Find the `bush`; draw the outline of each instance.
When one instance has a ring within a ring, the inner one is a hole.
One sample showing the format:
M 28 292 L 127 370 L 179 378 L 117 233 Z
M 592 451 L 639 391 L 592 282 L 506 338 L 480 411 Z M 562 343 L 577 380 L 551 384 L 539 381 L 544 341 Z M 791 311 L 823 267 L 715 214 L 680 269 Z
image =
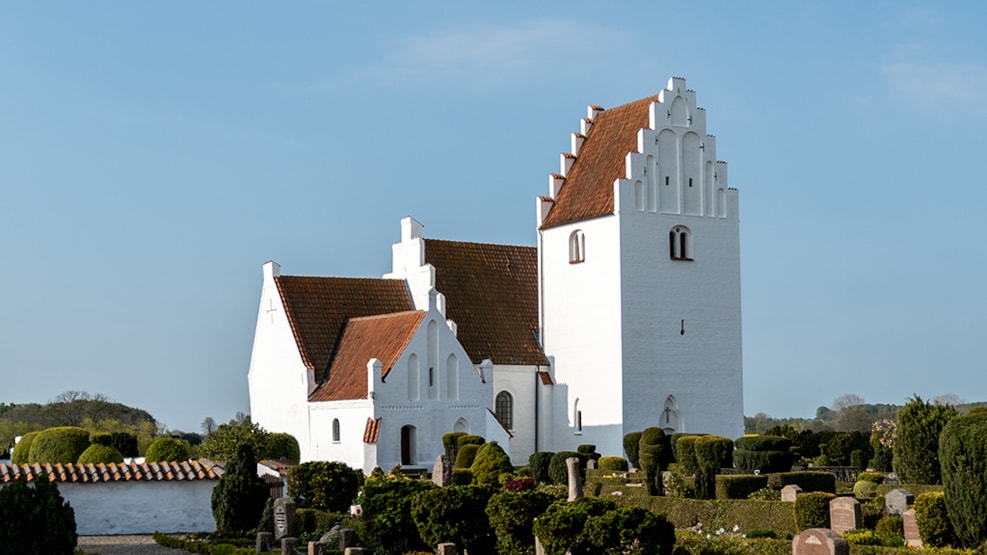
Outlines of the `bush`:
M 739 437 L 735 443 L 737 449 L 733 456 L 735 465 L 742 473 L 753 474 L 757 469 L 762 473 L 791 471 L 791 467 L 794 457 L 790 450 L 792 446 L 792 440 L 786 437 L 767 435 Z
M 511 473 L 513 469 L 509 455 L 500 447 L 496 441 L 492 441 L 482 445 L 477 452 L 470 469 L 475 480 L 478 484 L 485 485 L 498 485 L 500 474 L 507 473 Z
M 90 434 L 90 445 L 99 445 L 112 446 L 112 434 L 105 432 L 98 432 Z
M 702 436 L 694 435 L 686 435 L 674 434 L 673 438 L 677 435 L 681 435 L 676 441 L 676 452 L 675 457 L 682 470 L 685 475 L 694 475 L 698 473 L 698 465 L 695 453 L 695 441 Z
M 565 553 L 628 553 L 670 555 L 675 541 L 674 528 L 663 516 L 637 507 L 617 507 L 613 502 L 591 497 L 583 497 L 571 503 L 560 501 L 554 502 L 534 524 L 534 532 L 541 542 L 547 555 L 561 555 Z
M 39 432 L 34 438 L 30 446 L 29 463 L 71 464 L 76 462 L 80 456 L 89 446 L 89 432 L 84 429 L 76 427 L 65 426 L 45 429 Z
M 416 494 L 411 501 L 411 514 L 422 540 L 428 545 L 437 545 L 441 543 L 452 542 L 474 554 L 493 554 L 496 540 L 486 512 L 487 504 L 493 492 L 492 488 L 481 486 L 449 486 L 451 487 L 433 489 Z
M 479 446 L 485 443 L 485 439 L 481 436 L 477 435 L 465 434 L 458 437 L 456 441 L 457 441 L 457 446 L 461 449 L 465 445 L 475 445 Z
M 549 469 L 549 473 L 552 484 L 568 485 L 568 469 L 566 463 L 566 459 L 573 457 L 579 458 L 580 472 L 583 472 L 585 461 L 583 455 L 577 452 L 569 451 L 561 451 L 554 454 L 550 460 Z
M 188 445 L 184 442 L 180 440 L 166 436 L 162 436 L 154 440 L 148 448 L 145 454 L 145 462 L 187 461 L 190 456 L 190 451 Z
M 638 448 L 642 433 L 640 432 L 627 433 L 623 438 L 623 447 L 627 458 L 631 466 L 635 468 L 639 468 Z
M 753 493 L 767 486 L 768 481 L 767 476 L 743 475 L 722 475 L 714 477 L 716 481 L 715 494 L 715 499 L 746 499 Z
M 628 461 L 622 457 L 608 456 L 604 456 L 599 459 L 599 469 L 605 471 L 611 472 L 618 471 L 628 471 Z
M 810 492 L 797 496 L 793 509 L 794 513 L 795 527 L 798 532 L 813 528 L 829 528 L 830 524 L 830 510 L 829 505 L 830 501 L 836 497 L 834 494 L 822 492 Z
M 921 494 L 916 497 L 913 506 L 916 522 L 923 545 L 933 547 L 941 547 L 950 545 L 954 540 L 955 536 L 948 515 L 944 494 L 938 492 Z
M 299 508 L 310 508 L 333 512 L 346 512 L 358 493 L 360 482 L 358 471 L 341 462 L 311 461 L 292 467 L 288 473 L 288 495 L 296 499 Z
M 508 481 L 503 485 L 506 492 L 518 493 L 537 490 L 537 484 L 533 478 L 528 478 L 527 477 Z
M 138 440 L 136 435 L 125 432 L 114 432 L 110 434 L 111 436 L 111 445 L 117 449 L 125 458 L 134 458 L 138 456 Z
M 583 455 L 586 461 L 591 460 L 598 461 L 602 455 L 596 451 L 596 444 L 581 444 L 577 446 L 577 452 Z
M 902 484 L 942 484 L 940 463 L 938 452 L 940 434 L 949 421 L 956 417 L 958 413 L 952 406 L 927 403 L 917 396 L 900 408 L 897 417 L 897 429 L 893 446 L 893 468 Z
M 954 419 L 943 428 L 938 451 L 942 474 L 947 512 L 955 533 L 966 546 L 980 545 L 987 537 L 987 413 L 978 413 Z
M 781 496 L 780 494 L 780 490 L 776 490 L 769 487 L 764 487 L 749 494 L 747 499 L 761 501 L 780 501 Z
M 783 539 L 775 539 L 769 536 L 762 536 L 752 540 L 751 533 L 760 532 L 753 529 L 745 538 L 726 535 L 713 535 L 709 536 L 691 531 L 677 531 L 677 541 L 675 549 L 675 555 L 792 555 L 792 541 Z
M 242 532 L 256 527 L 262 515 L 265 502 L 269 495 L 269 489 L 266 483 L 256 475 L 257 462 L 252 446 L 246 442 L 238 446 L 233 459 L 228 462 L 225 472 L 212 492 L 211 506 L 218 532 Z
M 854 497 L 862 499 L 874 497 L 877 493 L 877 484 L 873 482 L 864 480 L 858 480 L 853 487 Z
M 458 447 L 459 449 L 458 439 L 468 434 L 465 432 L 450 432 L 443 435 L 442 438 L 444 453 L 449 459 L 450 462 L 455 462 L 458 454 Z
M 902 517 L 898 516 L 884 516 L 875 524 L 874 531 L 876 536 L 885 542 L 894 540 L 903 539 L 904 534 Z
M 555 499 L 546 493 L 531 490 L 520 492 L 506 491 L 493 495 L 488 502 L 486 510 L 490 524 L 496 534 L 498 555 L 530 555 L 534 553 L 534 537 L 532 529 L 535 519 L 542 515 Z
M 123 461 L 123 456 L 117 449 L 109 445 L 101 444 L 92 444 L 79 457 L 77 464 L 103 464 L 114 463 L 121 464 Z
M 457 458 L 454 464 L 454 468 L 463 469 L 469 469 L 472 465 L 475 459 L 477 453 L 481 446 L 478 444 L 464 444 L 459 447 Z
M 874 546 L 883 544 L 883 541 L 876 535 L 874 531 L 865 529 L 855 529 L 843 533 L 842 536 L 851 545 L 870 545 Z
M 55 482 L 50 481 L 43 473 L 30 484 L 24 479 L 18 479 L 9 483 L 0 490 L 0 552 L 7 554 L 33 554 L 72 555 L 77 541 L 76 526 L 73 509 L 62 497 Z
M 330 512 L 316 509 L 306 508 L 300 508 L 296 510 L 296 525 L 297 529 L 292 533 L 293 535 L 312 534 L 323 534 L 336 525 L 349 520 L 349 513 L 335 512 Z M 259 525 L 257 530 L 260 531 Z
M 645 472 L 648 491 L 650 495 L 662 495 L 663 485 L 661 477 L 661 473 L 666 469 L 671 458 L 671 454 L 667 438 L 662 429 L 657 427 L 649 427 L 643 431 L 639 442 L 638 455 L 641 470 Z
M 454 485 L 463 486 L 473 484 L 473 474 L 469 468 L 461 469 L 457 468 L 452 471 L 449 485 Z
M 858 481 L 865 481 L 873 483 L 878 485 L 883 483 L 886 477 L 886 475 L 882 472 L 860 472 L 857 477 Z
M 29 463 L 29 458 L 31 446 L 35 438 L 40 432 L 28 432 L 22 436 L 19 442 L 15 444 L 11 457 L 11 464 L 25 464 Z
M 836 493 L 836 479 L 835 475 L 829 472 L 813 471 L 800 471 L 796 472 L 775 473 L 768 476 L 768 486 L 780 490 L 786 485 L 798 485 L 805 492 L 819 492 Z
M 531 476 L 540 484 L 552 484 L 549 472 L 549 466 L 554 453 L 550 452 L 536 452 L 529 456 L 529 467 L 531 472 Z
M 732 463 L 733 441 L 725 437 L 711 435 L 699 437 L 695 442 L 694 446 L 698 468 L 696 479 L 696 494 L 699 499 L 714 499 L 716 485 L 715 478 L 720 468 L 729 467 Z
M 366 548 L 371 552 L 376 549 L 399 553 L 428 549 L 427 545 L 422 541 L 415 523 L 410 514 L 411 500 L 417 493 L 437 488 L 432 482 L 403 479 L 376 478 L 372 476 L 365 481 L 359 502 L 363 509 L 362 517 L 352 522 Z
M 293 464 L 298 464 L 300 460 L 300 448 L 297 439 L 292 435 L 285 433 L 268 433 L 265 445 L 264 458 L 274 459 L 275 460 L 284 459 Z

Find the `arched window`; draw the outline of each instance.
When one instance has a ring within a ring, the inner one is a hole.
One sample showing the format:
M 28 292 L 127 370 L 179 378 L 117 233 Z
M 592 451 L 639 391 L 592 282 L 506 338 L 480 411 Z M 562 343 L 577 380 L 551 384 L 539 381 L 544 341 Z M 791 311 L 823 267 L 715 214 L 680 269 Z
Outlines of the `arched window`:
M 513 399 L 509 392 L 502 391 L 495 397 L 495 413 L 498 418 L 508 430 L 513 430 Z
M 573 422 L 575 429 L 576 434 L 582 434 L 582 413 L 579 407 L 579 400 L 577 397 L 574 402 L 573 409 Z
M 335 444 L 340 442 L 340 423 L 338 419 L 333 419 L 332 426 L 332 440 Z
M 585 238 L 583 232 L 580 230 L 574 230 L 569 237 L 569 260 L 571 264 L 581 263 L 585 261 Z
M 671 260 L 679 260 L 692 261 L 692 243 L 691 234 L 688 228 L 684 226 L 676 226 L 669 231 L 669 252 Z

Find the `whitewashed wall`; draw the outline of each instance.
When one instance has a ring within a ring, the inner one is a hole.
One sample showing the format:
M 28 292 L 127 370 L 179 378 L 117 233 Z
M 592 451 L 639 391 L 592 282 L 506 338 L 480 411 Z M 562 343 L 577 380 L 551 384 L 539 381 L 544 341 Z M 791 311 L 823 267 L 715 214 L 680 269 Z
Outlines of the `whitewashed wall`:
M 74 509 L 78 535 L 150 534 L 156 531 L 167 533 L 178 532 L 215 531 L 215 523 L 211 510 L 211 493 L 219 480 L 193 480 L 189 481 L 137 481 L 94 483 L 58 483 L 59 492 Z

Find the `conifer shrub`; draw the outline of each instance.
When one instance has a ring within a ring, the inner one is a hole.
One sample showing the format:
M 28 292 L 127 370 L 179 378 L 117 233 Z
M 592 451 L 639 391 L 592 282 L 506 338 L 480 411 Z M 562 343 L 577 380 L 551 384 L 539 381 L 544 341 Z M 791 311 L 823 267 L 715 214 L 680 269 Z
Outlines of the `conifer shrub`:
M 649 427 L 642 432 L 638 449 L 638 456 L 641 470 L 645 473 L 648 490 L 650 495 L 661 495 L 663 491 L 663 485 L 660 474 L 666 469 L 671 457 L 671 453 L 668 443 L 669 439 L 661 428 L 655 427 Z
M 940 440 L 938 453 L 941 465 L 947 514 L 957 536 L 968 547 L 978 546 L 987 540 L 987 412 L 979 412 L 954 419 L 944 426 Z
M 428 545 L 434 546 L 441 543 L 452 542 L 471 553 L 494 554 L 496 539 L 486 511 L 487 504 L 495 489 L 484 486 L 448 486 L 450 487 L 432 489 L 416 494 L 411 501 L 411 514 L 421 539 Z
M 111 445 L 117 449 L 125 458 L 133 458 L 138 456 L 138 439 L 136 435 L 125 432 L 114 432 L 110 434 L 111 436 Z
M 121 464 L 123 461 L 123 455 L 114 447 L 110 445 L 100 444 L 92 444 L 82 453 L 77 461 L 77 464 L 107 464 L 112 463 Z
M 902 484 L 942 484 L 942 479 L 938 451 L 940 435 L 947 423 L 959 414 L 952 406 L 927 403 L 917 396 L 908 401 L 897 413 L 897 428 L 893 445 L 893 468 Z
M 457 458 L 454 465 L 454 468 L 461 469 L 469 469 L 472 465 L 475 459 L 477 453 L 481 445 L 477 444 L 464 444 L 459 447 Z
M 346 512 L 358 493 L 360 482 L 359 472 L 342 462 L 310 461 L 290 468 L 288 475 L 288 495 L 295 498 L 298 508 L 309 508 L 332 512 Z
M 725 437 L 711 435 L 699 437 L 695 442 L 694 447 L 698 468 L 695 484 L 697 498 L 703 499 L 711 499 L 715 498 L 716 476 L 720 468 L 732 467 L 732 457 L 734 445 L 733 441 Z
M 716 476 L 715 499 L 748 499 L 751 494 L 757 491 L 767 487 L 767 476 L 740 474 L 736 475 L 722 475 Z
M 861 499 L 868 499 L 874 497 L 877 493 L 877 488 L 878 484 L 864 480 L 859 480 L 854 483 L 853 489 L 854 497 Z
M 638 448 L 642 432 L 633 432 L 626 434 L 623 438 L 623 447 L 628 460 L 631 466 L 635 468 L 639 468 Z
M 62 497 L 55 482 L 50 481 L 46 475 L 39 475 L 30 485 L 25 479 L 20 478 L 4 486 L 0 491 L 0 554 L 25 554 L 72 555 L 77 541 L 76 526 L 73 509 Z
M 883 542 L 891 542 L 897 540 L 903 541 L 904 533 L 902 516 L 884 516 L 878 520 L 874 527 L 874 534 Z
M 627 460 L 621 457 L 609 456 L 604 456 L 599 459 L 599 469 L 604 471 L 613 472 L 628 471 L 628 464 Z
M 836 497 L 834 494 L 822 492 L 811 492 L 798 495 L 793 505 L 794 518 L 796 529 L 799 532 L 813 528 L 829 528 L 830 524 L 830 510 L 829 505 L 830 501 Z
M 477 452 L 472 464 L 470 470 L 476 483 L 483 485 L 494 485 L 499 484 L 499 478 L 501 474 L 510 473 L 514 470 L 509 455 L 500 447 L 496 441 L 492 441 L 482 445 Z
M 571 451 L 562 451 L 554 453 L 550 461 L 549 468 L 549 473 L 552 484 L 568 485 L 568 468 L 566 462 L 567 458 L 575 457 L 579 459 L 580 472 L 583 472 L 585 465 L 585 459 L 583 455 L 577 452 Z
M 30 445 L 29 463 L 71 464 L 76 462 L 81 454 L 89 447 L 89 432 L 82 428 L 67 426 L 61 426 L 40 431 L 34 438 Z
M 484 444 L 486 440 L 481 436 L 477 435 L 465 434 L 458 437 L 457 442 L 458 447 L 461 448 L 465 445 L 480 445 Z
M 28 432 L 22 436 L 19 442 L 15 444 L 11 457 L 11 464 L 27 464 L 29 461 L 29 457 L 31 445 L 39 432 Z
M 549 472 L 549 466 L 554 453 L 552 452 L 534 452 L 529 457 L 528 464 L 532 477 L 540 484 L 552 484 Z
M 794 456 L 791 452 L 792 440 L 783 436 L 760 435 L 758 436 L 747 436 L 739 438 L 735 441 L 736 449 L 734 456 L 734 463 L 740 472 L 752 475 L 756 469 L 762 473 L 779 472 L 790 472 Z
M 555 499 L 545 492 L 530 490 L 515 492 L 509 490 L 492 495 L 485 509 L 491 526 L 495 532 L 497 553 L 501 555 L 532 555 L 534 548 L 534 537 L 532 529 L 535 520 L 543 514 Z
M 437 488 L 432 482 L 406 479 L 385 477 L 381 471 L 377 477 L 373 473 L 364 483 L 361 497 L 357 500 L 363 509 L 361 518 L 350 522 L 357 532 L 365 547 L 371 552 L 377 550 L 390 553 L 403 553 L 430 549 L 422 540 L 411 514 L 411 501 L 418 493 Z
M 284 459 L 293 464 L 298 464 L 300 459 L 300 448 L 297 439 L 291 434 L 276 432 L 267 435 L 263 457 L 276 460 Z
M 463 486 L 473 484 L 473 474 L 470 469 L 461 469 L 457 468 L 452 471 L 450 479 L 450 485 L 456 485 Z
M 581 444 L 577 446 L 577 451 L 583 455 L 587 461 L 591 460 L 598 461 L 602 455 L 596 451 L 596 444 Z
M 916 496 L 913 506 L 915 513 L 916 523 L 924 546 L 935 547 L 941 547 L 951 545 L 956 537 L 949 519 L 944 494 L 940 492 L 930 492 Z
M 673 439 L 676 435 L 680 436 L 675 440 L 676 450 L 675 459 L 681 467 L 683 474 L 688 475 L 695 475 L 698 471 L 698 465 L 695 453 L 695 441 L 701 436 L 686 434 L 673 434 Z
M 267 484 L 257 475 L 257 460 L 252 446 L 248 443 L 241 443 L 236 448 L 234 457 L 228 461 L 223 476 L 212 491 L 211 506 L 216 525 L 217 531 L 225 533 L 243 532 L 255 528 L 260 520 L 269 491 Z
M 774 489 L 781 489 L 786 485 L 790 484 L 799 486 L 805 492 L 819 492 L 836 493 L 836 476 L 830 472 L 816 471 L 798 471 L 794 472 L 773 473 L 768 476 L 768 485 Z
M 154 440 L 148 448 L 145 454 L 145 458 L 146 462 L 165 462 L 174 461 L 179 462 L 188 460 L 190 456 L 190 451 L 188 445 L 179 439 L 163 436 Z
M 455 461 L 457 456 L 459 447 L 458 440 L 461 437 L 468 434 L 465 432 L 449 432 L 442 436 L 443 447 L 445 456 L 447 456 L 451 462 Z

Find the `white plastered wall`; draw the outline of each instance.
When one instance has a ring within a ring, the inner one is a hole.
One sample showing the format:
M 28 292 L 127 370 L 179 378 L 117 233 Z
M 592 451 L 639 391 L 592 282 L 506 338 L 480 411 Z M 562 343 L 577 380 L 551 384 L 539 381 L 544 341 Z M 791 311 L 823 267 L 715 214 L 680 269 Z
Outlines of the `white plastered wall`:
M 526 465 L 530 456 L 535 450 L 535 427 L 539 426 L 539 443 L 543 439 L 545 424 L 536 422 L 536 405 L 540 405 L 543 401 L 536 401 L 535 396 L 542 385 L 537 371 L 546 369 L 545 367 L 516 365 L 495 365 L 493 369 L 493 398 L 490 406 L 496 410 L 496 397 L 500 392 L 505 391 L 510 394 L 513 402 L 513 425 L 509 430 L 513 434 L 510 453 L 513 464 L 518 466 Z
M 211 509 L 211 494 L 218 480 L 192 480 L 188 481 L 131 481 L 88 483 L 58 483 L 59 492 L 74 510 L 78 535 L 150 534 L 156 531 L 167 533 L 186 532 L 210 532 L 215 530 L 215 522 Z

